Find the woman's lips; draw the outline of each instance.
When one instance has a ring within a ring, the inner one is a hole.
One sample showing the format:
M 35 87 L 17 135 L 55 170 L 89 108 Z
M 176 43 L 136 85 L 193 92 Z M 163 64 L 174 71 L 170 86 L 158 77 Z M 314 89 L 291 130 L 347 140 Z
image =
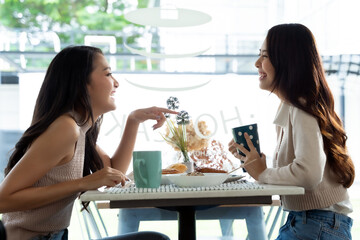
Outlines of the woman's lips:
M 259 73 L 259 78 L 260 80 L 264 79 L 267 75 L 266 73 L 260 72 Z
M 113 91 L 112 91 L 110 95 L 111 98 L 115 98 L 115 93 L 117 92 Z

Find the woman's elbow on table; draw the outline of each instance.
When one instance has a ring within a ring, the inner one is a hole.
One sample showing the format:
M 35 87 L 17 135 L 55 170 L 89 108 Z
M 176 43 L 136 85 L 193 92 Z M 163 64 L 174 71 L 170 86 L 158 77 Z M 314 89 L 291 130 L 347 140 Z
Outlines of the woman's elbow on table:
M 302 168 L 298 169 L 293 165 L 288 165 L 288 166 L 277 168 L 268 168 L 259 175 L 259 183 L 273 184 L 288 185 L 292 185 L 302 187 L 308 190 L 314 189 L 322 180 L 322 173 L 314 174 L 311 170 Z
M 307 190 L 311 190 L 317 187 L 320 183 L 322 180 L 323 175 L 323 171 L 317 171 L 314 169 L 313 169 L 306 167 L 298 167 L 300 168 L 296 170 L 298 171 L 294 171 L 295 179 L 296 177 L 298 184 L 296 185 L 303 187 Z
M 311 190 L 315 188 L 321 183 L 323 176 L 324 171 L 324 167 L 320 164 L 312 164 L 314 165 L 303 164 L 303 161 L 294 161 L 290 168 L 293 175 L 297 180 L 298 184 L 296 185 L 303 187 L 307 190 Z
M 0 183 L 0 214 L 3 213 L 11 212 L 20 210 L 21 209 L 27 204 L 25 203 L 24 202 L 22 197 L 19 197 L 21 198 L 15 196 L 16 194 L 15 192 L 9 191 L 3 186 Z
M 301 184 L 300 185 L 306 189 L 304 190 L 312 190 L 316 188 L 320 183 L 322 180 L 322 175 L 314 175 L 308 174 L 310 175 L 305 176 L 301 182 Z
M 10 209 L 11 207 L 9 203 L 11 202 L 8 198 L 3 196 L 4 195 L 0 193 L 0 214 L 5 213 L 11 211 Z

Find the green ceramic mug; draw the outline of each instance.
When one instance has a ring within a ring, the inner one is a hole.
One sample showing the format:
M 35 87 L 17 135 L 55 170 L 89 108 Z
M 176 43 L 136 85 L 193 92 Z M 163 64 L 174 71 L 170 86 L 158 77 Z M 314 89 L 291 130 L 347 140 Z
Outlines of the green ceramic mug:
M 133 168 L 134 178 L 135 184 L 137 188 L 157 188 L 160 186 L 162 174 L 162 166 L 161 151 L 133 151 Z

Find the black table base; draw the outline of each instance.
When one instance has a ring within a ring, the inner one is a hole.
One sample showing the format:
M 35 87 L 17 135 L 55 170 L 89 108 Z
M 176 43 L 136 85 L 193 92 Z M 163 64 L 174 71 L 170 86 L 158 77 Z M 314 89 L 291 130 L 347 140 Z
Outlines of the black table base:
M 195 240 L 196 238 L 196 211 L 193 207 L 189 206 L 185 206 L 183 207 L 178 207 L 177 212 L 178 210 L 178 230 L 179 240 L 187 239 L 190 240 Z
M 240 197 L 218 198 L 205 198 L 189 199 L 191 198 L 183 199 L 166 199 L 142 200 L 120 201 L 119 202 L 115 201 L 110 201 L 110 208 L 118 208 L 147 207 L 152 206 L 178 212 L 178 222 L 179 240 L 196 240 L 196 211 L 207 209 L 213 207 L 220 205 L 239 204 L 260 204 L 264 205 L 272 203 L 272 196 L 252 196 L 250 197 Z M 208 205 L 212 203 L 213 202 L 218 204 L 215 205 Z

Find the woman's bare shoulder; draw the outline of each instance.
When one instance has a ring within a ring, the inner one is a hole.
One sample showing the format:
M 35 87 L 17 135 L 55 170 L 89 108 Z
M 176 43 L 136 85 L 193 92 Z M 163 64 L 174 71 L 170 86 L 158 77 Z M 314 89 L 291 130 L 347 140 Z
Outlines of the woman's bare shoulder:
M 27 153 L 27 158 L 23 159 L 31 159 L 32 163 L 36 160 L 39 164 L 45 166 L 47 163 L 49 168 L 50 168 L 68 161 L 74 153 L 74 149 L 75 145 L 78 140 L 80 133 L 79 127 L 74 119 L 70 115 L 64 114 L 55 119 L 49 126 L 32 144 Z
M 68 139 L 68 140 L 72 139 L 76 141 L 78 138 L 80 133 L 80 129 L 73 117 L 68 114 L 64 114 L 55 119 L 55 120 L 49 127 L 47 131 L 48 131 L 54 136 L 58 136 L 59 138 Z

